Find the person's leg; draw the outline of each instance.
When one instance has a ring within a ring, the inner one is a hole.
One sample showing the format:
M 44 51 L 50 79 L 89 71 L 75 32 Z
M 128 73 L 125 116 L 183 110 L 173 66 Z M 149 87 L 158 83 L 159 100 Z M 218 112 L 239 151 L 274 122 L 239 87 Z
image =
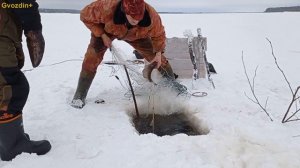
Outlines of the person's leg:
M 107 48 L 104 44 L 102 40 L 102 38 L 98 38 L 91 34 L 91 38 L 90 43 L 86 52 L 84 60 L 82 64 L 82 68 L 80 74 L 77 87 L 75 94 L 71 103 L 71 107 L 72 106 L 76 108 L 83 108 L 86 102 L 85 101 L 88 91 L 95 76 L 97 69 L 99 65 L 102 61 Z
M 21 116 L 22 111 L 24 106 L 26 102 L 29 91 L 29 85 L 25 77 L 18 67 L 18 62 L 16 54 L 16 50 L 15 45 L 12 40 L 6 37 L 0 36 L 0 123 L 1 123 L 13 120 Z
M 49 142 L 45 140 L 39 141 L 31 141 L 28 135 L 24 133 L 22 114 L 22 111 L 27 99 L 29 91 L 29 85 L 27 80 L 23 73 L 19 69 L 17 66 L 12 68 L 0 68 L 0 152 L 1 160 L 7 161 L 12 160 L 15 156 L 24 152 L 31 153 L 35 153 L 39 155 L 42 155 L 48 152 L 52 148 Z

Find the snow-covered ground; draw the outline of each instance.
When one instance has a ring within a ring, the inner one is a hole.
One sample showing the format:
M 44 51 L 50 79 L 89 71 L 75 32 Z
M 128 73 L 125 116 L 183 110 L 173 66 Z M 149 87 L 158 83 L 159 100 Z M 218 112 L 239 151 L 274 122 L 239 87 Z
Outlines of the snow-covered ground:
M 43 14 L 42 18 L 46 43 L 46 49 L 42 66 L 31 71 L 25 72 L 31 86 L 29 98 L 24 110 L 24 123 L 26 132 L 30 134 L 32 139 L 49 139 L 52 144 L 52 149 L 47 155 L 41 156 L 25 154 L 20 155 L 11 162 L 0 161 L 0 168 L 97 168 L 101 167 L 112 168 L 152 168 L 156 167 L 185 168 L 243 168 L 300 168 L 300 121 L 284 124 L 280 123 L 292 97 L 289 88 L 275 64 L 271 54 L 271 49 L 266 37 L 272 41 L 275 54 L 293 89 L 300 85 L 299 73 L 300 49 L 299 43 L 300 39 L 300 13 L 241 13 L 237 14 L 165 14 L 161 15 L 168 37 L 183 37 L 183 32 L 187 29 L 191 29 L 196 35 L 196 28 L 200 27 L 204 36 L 208 37 L 208 60 L 213 63 L 218 73 L 212 76 L 217 89 L 213 89 L 207 80 L 201 80 L 197 90 L 193 90 L 191 86 L 191 79 L 179 80 L 190 88 L 190 92 L 201 91 L 207 92 L 208 96 L 200 98 L 193 97 L 186 102 L 181 102 L 173 97 L 162 97 L 157 106 L 167 105 L 166 109 L 173 106 L 187 108 L 190 115 L 197 118 L 201 125 L 209 130 L 208 135 L 196 136 L 181 135 L 158 137 L 153 134 L 139 135 L 131 123 L 131 119 L 128 113 L 128 109 L 134 110 L 132 100 L 125 97 L 126 91 L 114 77 L 109 77 L 112 71 L 111 67 L 104 65 L 99 66 L 97 75 L 90 89 L 87 100 L 87 105 L 81 110 L 72 108 L 69 104 L 75 91 L 82 61 L 71 61 L 49 66 L 52 64 L 72 59 L 83 59 L 89 40 L 90 33 L 79 20 L 79 15 L 73 14 Z M 269 96 L 267 109 L 274 121 L 272 123 L 265 113 L 245 96 L 244 92 L 251 96 L 241 59 L 242 51 L 250 78 L 254 75 L 255 67 L 259 65 L 255 84 L 256 94 L 263 103 Z M 126 54 L 128 59 L 133 58 L 132 50 L 127 44 L 115 40 L 114 45 L 122 49 Z M 32 69 L 28 56 L 23 70 Z M 97 104 L 93 102 L 99 98 L 106 99 L 106 104 Z M 105 60 L 111 60 L 111 54 L 108 50 Z M 119 74 L 124 74 L 123 70 L 119 70 Z

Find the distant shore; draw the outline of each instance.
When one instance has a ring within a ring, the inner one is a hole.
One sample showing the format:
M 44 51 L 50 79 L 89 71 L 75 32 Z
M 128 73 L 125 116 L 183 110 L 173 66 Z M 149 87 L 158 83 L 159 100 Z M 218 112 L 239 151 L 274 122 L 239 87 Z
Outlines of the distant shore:
M 264 11 L 266 12 L 300 12 L 300 6 L 294 6 L 292 7 L 282 7 L 268 8 Z
M 159 12 L 157 13 L 164 14 L 202 14 L 219 13 L 262 13 L 279 12 L 300 12 L 300 6 L 296 6 L 292 7 L 282 7 L 268 8 L 264 11 L 260 12 Z M 41 8 L 38 10 L 42 13 L 62 13 L 79 14 L 80 12 L 80 10 L 72 9 L 53 9 Z

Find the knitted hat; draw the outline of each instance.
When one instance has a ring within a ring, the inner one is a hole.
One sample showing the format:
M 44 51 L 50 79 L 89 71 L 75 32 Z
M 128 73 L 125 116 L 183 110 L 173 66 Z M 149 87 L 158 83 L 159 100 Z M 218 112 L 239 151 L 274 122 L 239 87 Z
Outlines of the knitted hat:
M 122 0 L 122 3 L 123 9 L 125 13 L 125 14 L 130 15 L 133 19 L 138 20 L 142 20 L 142 19 L 144 15 L 145 9 L 145 5 L 144 0 Z

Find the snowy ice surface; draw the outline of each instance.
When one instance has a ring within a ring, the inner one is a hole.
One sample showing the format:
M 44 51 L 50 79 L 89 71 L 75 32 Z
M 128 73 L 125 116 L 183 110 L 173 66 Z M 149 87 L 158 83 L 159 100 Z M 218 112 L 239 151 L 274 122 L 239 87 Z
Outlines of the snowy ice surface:
M 212 76 L 217 89 L 213 89 L 208 80 L 200 80 L 197 91 L 191 88 L 191 79 L 179 80 L 188 87 L 190 92 L 203 91 L 207 92 L 208 96 L 200 98 L 194 97 L 187 101 L 177 100 L 173 97 L 162 97 L 155 105 L 165 107 L 169 110 L 175 107 L 188 109 L 190 115 L 194 116 L 210 132 L 206 135 L 198 136 L 189 136 L 182 134 L 171 136 L 158 137 L 153 134 L 139 135 L 132 125 L 129 110 L 134 111 L 132 99 L 125 96 L 126 91 L 115 78 L 110 76 L 112 70 L 111 66 L 105 65 L 99 66 L 98 71 L 87 98 L 87 105 L 81 110 L 72 108 L 69 104 L 75 91 L 83 57 L 89 41 L 90 33 L 80 21 L 78 14 L 42 14 L 43 30 L 46 42 L 46 51 L 40 68 L 24 72 L 29 81 L 31 88 L 27 104 L 24 109 L 24 124 L 26 132 L 30 134 L 32 139 L 48 139 L 52 145 L 52 149 L 47 155 L 41 156 L 25 154 L 20 155 L 10 162 L 0 161 L 0 168 L 97 168 L 101 167 L 110 168 L 228 168 L 300 168 L 300 121 L 282 124 L 281 120 L 286 111 L 292 97 L 290 91 L 281 74 L 274 63 L 271 53 L 271 49 L 266 37 L 272 41 L 275 54 L 293 89 L 300 85 L 299 71 L 300 53 L 300 13 L 239 13 L 235 14 L 161 14 L 168 37 L 183 37 L 183 32 L 187 29 L 191 29 L 196 35 L 196 28 L 200 27 L 204 36 L 208 37 L 208 49 L 207 54 L 209 62 L 213 63 L 218 73 Z M 255 68 L 259 66 L 257 73 L 255 89 L 258 97 L 263 103 L 269 97 L 267 109 L 275 121 L 271 122 L 265 113 L 245 96 L 244 92 L 252 96 L 244 72 L 241 59 L 242 51 L 249 75 L 252 79 Z M 127 59 L 133 59 L 132 48 L 125 43 L 117 40 L 113 43 L 124 51 Z M 27 55 L 24 70 L 31 70 L 31 65 Z M 125 84 L 124 71 L 120 68 L 117 74 L 122 76 L 121 81 Z M 95 104 L 94 101 L 100 98 L 105 99 L 105 104 Z M 105 60 L 110 61 L 112 57 L 109 51 L 105 53 Z M 142 99 L 138 98 L 138 103 L 144 108 Z M 71 59 L 74 60 L 58 64 L 54 64 Z

